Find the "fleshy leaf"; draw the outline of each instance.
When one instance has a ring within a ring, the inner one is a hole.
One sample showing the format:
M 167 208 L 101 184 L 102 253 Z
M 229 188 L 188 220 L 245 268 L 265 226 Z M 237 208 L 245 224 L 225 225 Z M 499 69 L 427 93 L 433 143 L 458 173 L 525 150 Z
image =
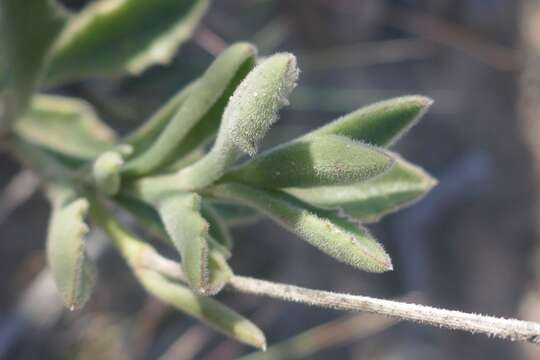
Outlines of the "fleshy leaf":
M 262 215 L 250 207 L 245 206 L 231 203 L 217 202 L 212 201 L 212 205 L 215 209 L 220 215 L 224 221 L 228 226 L 236 226 L 253 224 L 254 223 L 261 219 Z
M 207 221 L 209 225 L 209 235 L 214 239 L 221 245 L 230 251 L 232 249 L 233 245 L 232 237 L 223 218 L 219 214 L 213 207 L 212 205 L 206 202 L 203 202 L 202 209 L 202 215 Z
M 107 151 L 99 156 L 95 161 L 92 168 L 94 181 L 99 190 L 108 195 L 114 195 L 120 190 L 121 180 L 119 171 L 124 162 L 122 155 L 116 151 Z
M 165 64 L 171 60 L 179 46 L 189 38 L 208 7 L 209 0 L 188 0 L 184 1 L 172 0 L 103 0 L 92 3 L 71 20 L 62 33 L 51 54 L 51 60 L 46 79 L 48 83 L 53 84 L 92 75 L 128 72 L 132 74 L 139 74 L 152 64 Z
M 362 222 L 374 222 L 379 220 L 387 214 L 394 212 L 419 200 L 431 190 L 436 184 L 436 180 L 420 168 L 395 155 L 396 163 L 390 170 L 381 176 L 365 182 L 343 186 L 329 186 L 300 189 L 300 188 L 289 189 L 285 190 L 296 197 L 317 207 L 329 209 L 340 209 L 346 215 Z
M 148 230 L 154 235 L 165 241 L 169 244 L 175 246 L 175 244 L 169 236 L 161 220 L 158 212 L 151 206 L 137 199 L 121 194 L 115 197 L 115 201 L 132 215 Z M 208 287 L 211 293 L 217 293 L 224 287 L 232 275 L 232 271 L 225 260 L 231 256 L 231 252 L 211 237 L 207 236 L 206 239 L 209 247 L 208 256 Z
M 292 54 L 282 53 L 273 56 L 265 60 L 253 69 L 238 86 L 229 100 L 224 112 L 217 138 L 213 146 L 206 156 L 192 165 L 181 170 L 178 174 L 178 186 L 192 190 L 204 188 L 219 179 L 231 165 L 235 163 L 241 155 L 242 151 L 254 155 L 259 142 L 272 124 L 277 120 L 278 110 L 287 104 L 287 97 L 296 85 L 299 71 L 296 65 L 296 59 Z
M 173 242 L 168 235 L 159 213 L 150 205 L 138 199 L 125 194 L 120 193 L 114 198 L 117 203 L 126 210 L 139 221 L 154 235 L 164 240 L 174 246 Z M 221 244 L 209 234 L 206 238 L 209 246 L 209 256 L 210 288 L 215 289 L 220 289 L 224 284 L 221 282 L 213 282 L 212 279 L 219 279 L 219 275 L 213 275 L 213 272 L 222 272 L 228 275 L 232 273 L 227 264 L 213 255 L 215 252 L 221 255 L 225 258 L 229 258 L 231 254 L 229 249 Z
M 155 141 L 161 132 L 167 125 L 184 102 L 195 85 L 197 81 L 194 81 L 180 90 L 151 116 L 149 119 L 127 136 L 124 142 L 130 145 L 134 148 L 134 156 L 149 147 L 153 141 Z
M 40 146 L 57 154 L 82 160 L 88 160 L 93 158 L 111 147 L 115 137 L 113 130 L 100 121 L 90 105 L 81 100 L 57 96 L 41 95 L 36 97 L 32 103 L 30 111 L 16 123 L 17 130 L 27 141 Z
M 92 215 L 95 222 L 105 230 L 134 271 L 137 277 L 147 291 L 159 299 L 192 316 L 206 323 L 211 327 L 237 340 L 256 347 L 265 348 L 265 336 L 256 326 L 236 312 L 210 297 L 199 296 L 188 288 L 150 269 L 142 260 L 146 252 L 156 252 L 153 248 L 127 230 L 113 218 L 111 214 L 94 199 L 92 203 Z
M 229 250 L 225 248 L 215 240 L 203 231 L 201 235 L 205 238 L 195 238 L 187 239 L 203 246 L 203 251 L 201 261 L 207 264 L 205 271 L 207 280 L 205 294 L 213 294 L 219 292 L 225 285 L 232 275 L 232 272 L 225 259 L 231 255 Z M 174 238 L 162 221 L 161 214 L 151 206 L 135 198 L 120 194 L 115 197 L 115 201 L 140 221 L 148 229 L 155 235 L 176 247 L 182 255 L 182 246 L 180 242 L 184 239 L 178 236 L 181 232 Z M 170 213 L 169 229 L 176 229 L 180 227 L 180 224 L 175 224 L 175 213 Z M 205 220 L 195 215 L 197 224 Z M 178 213 L 177 216 L 182 216 Z M 203 227 L 208 225 L 201 225 Z
M 27 107 L 33 91 L 38 82 L 46 62 L 49 51 L 52 45 L 65 23 L 66 17 L 63 11 L 50 0 L 1 0 L 0 5 L 0 40 L 2 55 L 2 62 L 8 68 L 1 71 L 8 77 L 8 84 L 13 91 L 11 95 L 15 98 L 6 97 L 4 106 L 11 107 L 6 109 L 8 116 L 1 116 L 0 120 L 9 118 L 12 122 Z M 0 122 L 0 128 L 4 126 Z
M 325 134 L 332 134 L 341 135 L 373 145 L 386 147 L 391 145 L 396 141 L 409 129 L 417 123 L 433 102 L 431 99 L 421 96 L 405 96 L 376 103 L 362 108 L 337 119 L 330 123 L 306 135 L 308 137 Z
M 181 144 L 185 138 L 192 146 L 197 146 L 217 127 L 214 123 L 220 119 L 226 102 L 238 84 L 253 65 L 255 53 L 255 49 L 251 44 L 239 43 L 230 47 L 218 56 L 190 91 L 188 96 L 175 115 L 152 145 L 141 155 L 128 162 L 124 168 L 123 173 L 129 176 L 139 176 L 153 171 L 174 162 L 177 158 L 193 149 L 188 149 L 182 154 L 178 154 L 178 148 L 187 146 Z
M 182 285 L 172 281 L 153 271 L 149 270 L 138 270 L 137 275 L 141 282 L 148 291 L 157 298 L 174 307 L 204 322 L 209 326 L 218 331 L 243 343 L 262 349 L 266 349 L 266 340 L 262 331 L 252 322 L 213 298 L 201 296 L 194 293 L 188 288 Z
M 157 208 L 168 235 L 181 255 L 183 268 L 187 278 L 192 288 L 199 293 L 206 294 L 214 292 L 209 288 L 208 269 L 208 251 L 207 238 L 209 226 L 208 223 L 200 214 L 201 202 L 200 196 L 194 193 L 178 193 L 169 195 L 158 203 Z
M 83 198 L 76 198 L 71 192 L 62 190 L 58 193 L 52 192 L 53 210 L 48 229 L 47 248 L 47 255 L 48 263 L 57 287 L 67 307 L 73 310 L 81 308 L 91 295 L 95 282 L 96 274 L 95 265 L 85 252 L 85 236 L 88 232 L 88 228 L 84 221 L 89 205 L 87 200 Z
M 391 259 L 380 244 L 364 229 L 346 220 L 336 216 L 334 212 L 315 209 L 285 193 L 278 191 L 256 189 L 245 185 L 230 183 L 213 187 L 210 191 L 214 196 L 232 201 L 235 200 L 255 208 L 270 217 L 280 225 L 296 234 L 325 253 L 340 261 L 357 268 L 372 272 L 384 272 L 392 269 Z
M 385 172 L 393 165 L 393 159 L 382 151 L 342 136 L 329 135 L 315 136 L 288 143 L 270 150 L 226 174 L 222 181 L 231 181 L 249 184 L 259 187 L 273 188 L 294 187 L 308 187 L 325 185 L 357 183 L 372 178 Z
M 253 155 L 257 152 L 258 145 L 272 124 L 278 120 L 278 111 L 284 106 L 288 105 L 288 97 L 296 85 L 299 74 L 295 56 L 289 53 L 278 53 L 266 59 L 253 69 L 235 91 L 226 108 L 223 117 L 223 135 L 238 148 L 244 152 Z

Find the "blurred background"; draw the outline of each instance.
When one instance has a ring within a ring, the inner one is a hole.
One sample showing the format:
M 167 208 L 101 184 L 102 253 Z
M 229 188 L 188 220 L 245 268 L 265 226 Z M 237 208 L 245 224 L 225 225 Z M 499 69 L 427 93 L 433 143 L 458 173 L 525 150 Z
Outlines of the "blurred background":
M 540 320 L 539 214 L 540 106 L 540 1 L 480 0 L 215 0 L 193 39 L 181 48 L 171 65 L 152 68 L 139 77 L 92 79 L 51 90 L 56 93 L 84 98 L 95 106 L 102 118 L 123 133 L 139 124 L 182 86 L 200 74 L 226 45 L 241 40 L 254 42 L 262 55 L 289 50 L 297 55 L 302 75 L 290 103 L 263 145 L 277 144 L 371 102 L 408 94 L 423 94 L 436 100 L 428 114 L 394 149 L 438 178 L 440 183 L 424 200 L 369 227 L 393 257 L 395 272 L 382 275 L 362 273 L 339 263 L 268 221 L 233 228 L 236 245 L 231 264 L 236 273 L 314 288 L 389 298 L 408 297 L 426 304 L 484 314 Z M 88 306 L 80 312 L 66 313 L 43 273 L 48 205 L 37 189 L 36 179 L 5 153 L 0 153 L 0 359 L 234 359 L 253 350 L 227 339 L 144 294 L 118 255 L 106 246 L 101 234 L 92 234 L 94 252 L 100 253 L 98 286 Z M 323 359 L 540 359 L 540 348 L 461 333 L 390 321 L 376 316 L 354 315 L 227 292 L 218 295 L 223 301 L 247 315 L 265 331 L 270 345 L 279 343 L 319 325 L 330 322 L 284 344 L 288 358 Z M 75 11 L 90 1 L 62 0 L 64 4 Z

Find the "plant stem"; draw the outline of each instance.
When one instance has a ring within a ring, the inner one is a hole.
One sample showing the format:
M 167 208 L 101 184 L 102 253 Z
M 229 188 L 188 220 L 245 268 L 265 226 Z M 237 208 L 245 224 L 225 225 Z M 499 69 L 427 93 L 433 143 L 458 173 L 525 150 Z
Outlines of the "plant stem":
M 507 319 L 436 308 L 421 305 L 354 295 L 335 293 L 325 291 L 309 289 L 296 286 L 239 276 L 233 276 L 229 282 L 229 286 L 238 291 L 262 296 L 266 296 L 283 300 L 339 310 L 360 311 L 379 314 L 413 322 L 455 330 L 461 330 L 473 333 L 481 333 L 490 336 L 513 341 L 522 341 L 540 344 L 540 324 L 512 319 Z
M 232 147 L 224 148 L 228 145 L 216 146 L 202 158 L 190 165 L 173 174 L 150 176 L 136 180 L 128 189 L 145 201 L 152 203 L 157 198 L 162 197 L 168 193 L 182 191 L 187 192 L 200 191 L 213 183 L 221 177 L 228 167 L 240 157 L 240 152 Z
M 512 319 L 506 319 L 435 308 L 421 305 L 354 295 L 329 292 L 234 275 L 229 282 L 229 288 L 240 292 L 333 309 L 352 311 L 362 311 L 449 329 L 467 331 L 471 333 L 480 333 L 499 338 L 514 341 L 521 341 L 540 344 L 540 323 L 529 322 Z M 163 257 L 151 246 L 134 238 L 123 236 L 121 241 L 117 240 L 115 245 L 134 268 L 140 266 L 157 271 L 169 277 L 185 281 L 185 277 L 178 263 Z M 41 174 L 44 180 L 49 180 L 65 181 L 69 176 L 59 164 L 47 155 L 18 137 L 14 137 L 8 144 L 17 157 Z M 92 211 L 94 218 L 109 232 L 117 232 L 118 228 L 109 215 L 100 209 Z
M 513 319 L 507 319 L 436 308 L 427 306 L 383 299 L 317 290 L 241 276 L 233 275 L 229 282 L 228 287 L 236 291 L 260 296 L 264 296 L 308 305 L 347 311 L 359 311 L 378 314 L 400 319 L 453 330 L 461 330 L 473 333 L 478 333 L 507 340 L 528 342 L 540 344 L 540 324 Z M 140 258 L 139 265 L 153 269 L 174 279 L 185 280 L 180 268 L 176 262 L 163 257 L 156 252 L 146 251 L 144 257 Z

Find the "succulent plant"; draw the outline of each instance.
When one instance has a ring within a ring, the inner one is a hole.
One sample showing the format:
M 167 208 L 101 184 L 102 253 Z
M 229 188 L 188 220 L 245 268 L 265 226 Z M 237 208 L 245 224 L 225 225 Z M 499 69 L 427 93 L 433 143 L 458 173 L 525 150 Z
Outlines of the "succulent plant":
M 381 273 L 393 269 L 391 257 L 364 226 L 421 198 L 437 183 L 429 174 L 387 149 L 422 118 L 433 101 L 424 96 L 405 96 L 373 104 L 338 118 L 319 129 L 260 153 L 259 144 L 276 120 L 298 81 L 300 71 L 294 54 L 280 53 L 260 59 L 254 45 L 239 42 L 222 51 L 204 73 L 170 99 L 147 120 L 127 136 L 119 136 L 97 116 L 91 105 L 82 100 L 35 93 L 42 86 L 56 85 L 88 76 L 116 73 L 138 74 L 152 64 L 167 62 L 181 42 L 187 39 L 207 6 L 207 1 L 147 0 L 103 0 L 76 14 L 69 14 L 49 0 L 2 0 L 0 10 L 2 37 L 2 104 L 5 110 L 0 119 L 0 127 L 5 143 L 23 162 L 40 174 L 52 207 L 47 242 L 47 257 L 55 283 L 67 307 L 73 310 L 83 307 L 98 280 L 95 264 L 85 251 L 89 220 L 106 231 L 142 286 L 152 295 L 240 341 L 262 349 L 267 345 L 262 331 L 249 320 L 212 297 L 226 286 L 242 288 L 227 261 L 234 249 L 229 227 L 234 223 L 251 221 L 256 213 L 264 215 L 338 261 L 366 271 Z M 150 244 L 119 223 L 115 215 L 121 208 L 177 251 L 181 264 L 162 258 Z

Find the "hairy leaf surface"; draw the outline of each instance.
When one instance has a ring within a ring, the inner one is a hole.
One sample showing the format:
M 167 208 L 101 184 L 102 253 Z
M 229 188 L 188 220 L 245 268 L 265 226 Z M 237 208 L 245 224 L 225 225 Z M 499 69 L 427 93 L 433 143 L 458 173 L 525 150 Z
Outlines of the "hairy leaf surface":
M 342 136 L 329 135 L 313 136 L 306 139 L 302 139 L 279 146 L 266 152 L 226 174 L 223 181 L 232 181 L 250 184 L 254 186 L 270 188 L 297 187 L 308 187 L 326 185 L 355 183 L 369 179 L 381 174 L 388 170 L 393 165 L 393 159 L 382 151 Z
M 296 197 L 317 207 L 331 209 L 340 209 L 348 216 L 362 222 L 374 222 L 386 215 L 396 211 L 419 200 L 432 189 L 436 182 L 433 178 L 420 168 L 395 155 L 396 163 L 388 172 L 376 178 L 360 183 L 343 186 L 326 186 L 300 189 L 299 187 L 285 190 Z
M 304 136 L 308 137 L 324 134 L 334 134 L 346 136 L 372 145 L 381 146 L 389 146 L 399 139 L 407 130 L 414 126 L 427 110 L 433 101 L 427 97 L 419 96 L 406 96 L 379 102 L 362 108 L 356 111 L 339 118 L 332 122 Z
M 170 238 L 182 257 L 182 265 L 187 278 L 192 288 L 199 293 L 206 294 L 215 292 L 215 290 L 210 288 L 208 269 L 208 248 L 207 239 L 209 227 L 208 222 L 200 215 L 201 204 L 201 200 L 200 196 L 194 193 L 179 193 L 172 194 L 159 201 L 157 206 L 161 219 Z
M 48 263 L 57 287 L 67 307 L 72 310 L 81 308 L 86 302 L 90 296 L 94 286 L 96 275 L 95 265 L 85 252 L 85 236 L 88 232 L 88 228 L 84 221 L 88 208 L 88 201 L 83 198 L 76 198 L 72 192 L 63 190 L 52 193 L 53 211 L 49 224 L 47 242 L 47 255 Z
M 220 119 L 226 102 L 238 84 L 249 70 L 254 62 L 255 50 L 250 44 L 241 43 L 231 46 L 219 55 L 193 87 L 173 118 L 167 125 L 153 144 L 141 155 L 128 162 L 124 168 L 123 173 L 129 176 L 139 176 L 169 164 L 180 157 L 178 148 L 181 147 L 190 150 L 185 146 L 192 147 L 200 145 L 206 137 L 210 136 L 213 129 L 218 127 L 213 123 Z M 182 144 L 184 139 L 189 142 L 188 145 Z
M 154 296 L 168 304 L 198 319 L 214 329 L 243 343 L 262 349 L 266 348 L 266 341 L 263 332 L 254 324 L 249 320 L 211 297 L 205 297 L 196 294 L 188 288 L 165 277 L 151 270 L 140 270 L 137 274 L 145 288 Z
M 124 73 L 139 74 L 151 65 L 169 63 L 179 46 L 189 38 L 208 7 L 209 0 L 187 0 L 183 1 L 173 0 L 103 0 L 92 3 L 71 20 L 62 33 L 52 52 L 50 64 L 46 78 L 46 82 L 55 84 L 60 82 L 98 74 Z
M 92 159 L 105 150 L 110 149 L 115 138 L 114 131 L 98 119 L 92 107 L 84 101 L 72 98 L 47 95 L 39 95 L 34 100 L 28 113 L 16 123 L 16 129 L 27 141 L 45 148 L 57 154 L 82 160 Z
M 379 243 L 364 229 L 344 219 L 339 218 L 333 212 L 317 210 L 283 192 L 257 189 L 241 184 L 228 183 L 219 185 L 210 190 L 213 195 L 219 198 L 238 201 L 255 208 L 268 216 L 285 228 L 295 233 L 320 250 L 340 261 L 357 268 L 372 272 L 383 272 L 393 269 L 390 258 Z

